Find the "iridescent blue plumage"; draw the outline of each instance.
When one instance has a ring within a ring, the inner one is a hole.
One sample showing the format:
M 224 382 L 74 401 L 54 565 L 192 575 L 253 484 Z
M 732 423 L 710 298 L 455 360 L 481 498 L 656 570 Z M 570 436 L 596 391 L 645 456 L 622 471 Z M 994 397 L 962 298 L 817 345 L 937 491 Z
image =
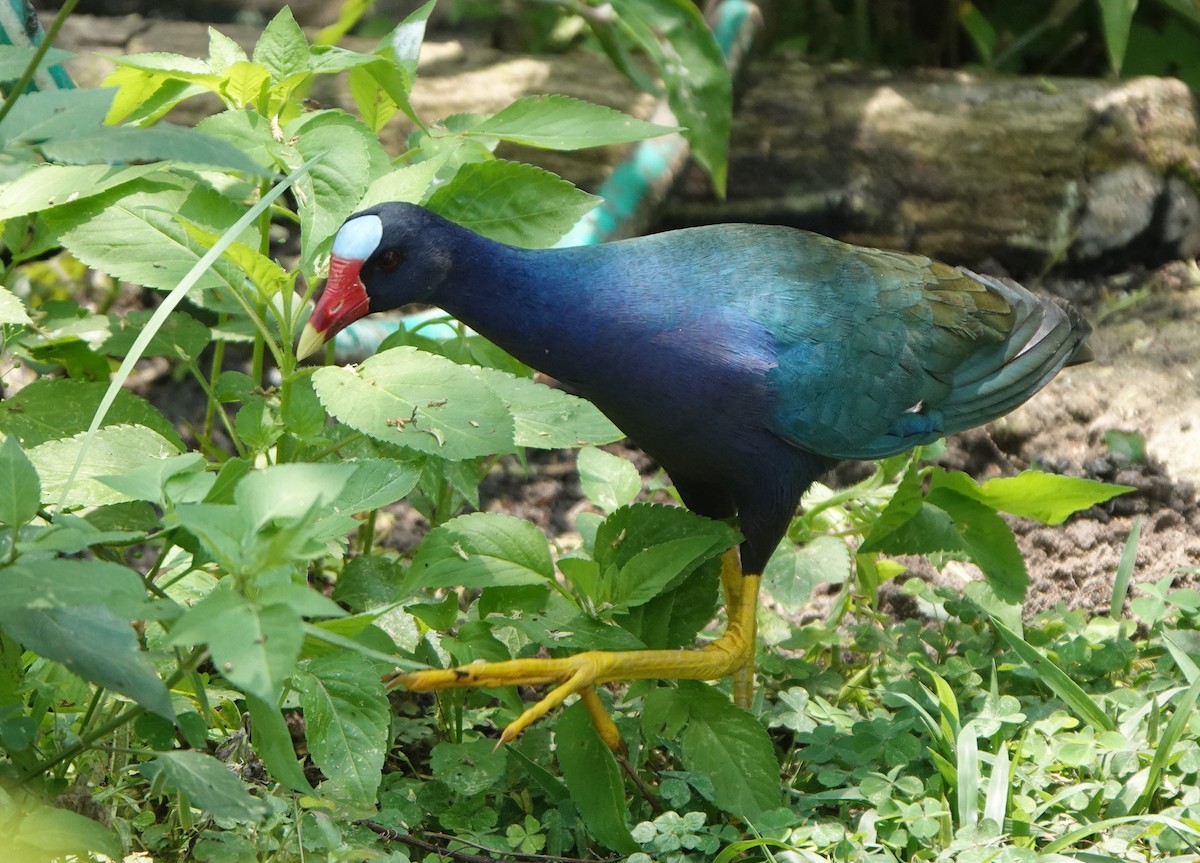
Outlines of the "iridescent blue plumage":
M 565 657 L 526 658 L 399 674 L 391 683 L 415 690 L 555 683 L 553 690 L 506 727 L 500 741 L 509 740 L 572 694 L 580 695 L 604 741 L 616 748 L 621 737 L 595 695 L 594 686 L 612 680 L 663 677 L 707 679 L 733 674 L 735 702 L 750 704 L 758 579 L 809 484 L 835 459 L 883 457 L 1002 416 L 1044 386 L 1064 365 L 1086 359 L 1087 324 L 1067 306 L 1036 297 L 1015 283 L 981 276 L 916 256 L 855 247 L 809 233 L 779 227 L 728 225 L 697 228 L 597 246 L 528 251 L 495 243 L 411 204 L 386 204 L 353 216 L 336 237 L 327 287 L 302 336 L 297 355 L 304 357 L 341 328 L 364 314 L 420 301 L 441 306 L 528 364 L 567 383 L 593 402 L 667 470 L 688 507 L 711 518 L 735 518 L 745 538 L 739 553 L 721 557 L 728 626 L 723 636 L 696 650 L 586 652 Z
M 746 539 L 742 560 L 748 572 L 760 572 L 787 525 L 802 492 L 833 459 L 883 457 L 988 421 L 1014 409 L 1078 355 L 1089 328 L 1069 308 L 1037 297 L 1015 283 L 983 277 L 918 256 L 854 247 L 818 235 L 782 227 L 739 225 L 701 227 L 597 246 L 544 250 L 517 249 L 492 242 L 411 204 L 386 204 L 349 219 L 340 241 L 346 244 L 380 236 L 376 249 L 364 251 L 360 276 L 373 312 L 421 301 L 444 308 L 525 362 L 564 382 L 592 401 L 666 469 L 689 507 L 713 518 L 737 517 Z M 380 264 L 388 251 L 402 256 L 390 271 Z

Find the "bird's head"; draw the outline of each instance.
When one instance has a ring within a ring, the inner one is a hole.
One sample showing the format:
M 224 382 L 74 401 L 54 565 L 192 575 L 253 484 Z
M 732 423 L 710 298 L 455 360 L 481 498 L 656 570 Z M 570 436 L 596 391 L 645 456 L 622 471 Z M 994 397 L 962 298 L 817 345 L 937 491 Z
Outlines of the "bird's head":
M 302 333 L 297 349 L 297 359 L 303 359 L 314 352 L 345 327 L 369 313 L 397 308 L 408 303 L 428 301 L 444 282 L 450 267 L 446 230 L 456 227 L 421 207 L 412 204 L 393 203 L 380 205 L 353 215 L 340 228 L 334 239 L 327 282 L 323 293 Z

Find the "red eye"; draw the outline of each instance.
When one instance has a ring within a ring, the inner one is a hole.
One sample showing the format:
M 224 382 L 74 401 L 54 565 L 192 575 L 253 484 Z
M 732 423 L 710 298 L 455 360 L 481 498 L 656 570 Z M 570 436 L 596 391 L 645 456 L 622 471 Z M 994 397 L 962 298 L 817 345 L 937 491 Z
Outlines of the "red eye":
M 403 257 L 400 252 L 394 249 L 389 249 L 381 254 L 378 260 L 378 266 L 380 270 L 387 271 L 392 271 L 399 267 L 403 261 Z

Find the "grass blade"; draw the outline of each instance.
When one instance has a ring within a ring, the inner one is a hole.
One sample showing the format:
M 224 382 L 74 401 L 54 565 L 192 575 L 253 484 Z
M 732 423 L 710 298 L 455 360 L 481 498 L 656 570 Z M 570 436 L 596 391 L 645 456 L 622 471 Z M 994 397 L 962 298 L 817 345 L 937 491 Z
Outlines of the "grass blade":
M 1124 605 L 1131 581 L 1135 564 L 1142 523 L 1142 519 L 1139 515 L 1134 521 L 1115 574 L 1110 605 L 1110 616 L 1119 620 L 1123 615 Z
M 1081 719 L 1099 731 L 1115 731 L 1115 725 L 1094 700 L 1060 668 L 1040 651 L 993 618 L 991 623 L 1013 650 L 1037 675 L 1042 682 L 1049 688 Z

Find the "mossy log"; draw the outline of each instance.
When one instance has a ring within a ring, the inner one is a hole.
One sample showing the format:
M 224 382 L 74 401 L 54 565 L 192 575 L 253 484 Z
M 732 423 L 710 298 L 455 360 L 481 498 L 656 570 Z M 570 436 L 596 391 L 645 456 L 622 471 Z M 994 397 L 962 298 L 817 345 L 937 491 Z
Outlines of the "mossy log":
M 1031 274 L 1062 264 L 1069 269 L 1103 269 L 1135 263 L 1147 264 L 1200 254 L 1200 116 L 1195 95 L 1177 79 L 1153 78 L 1113 81 L 982 76 L 955 72 L 888 73 L 876 70 L 817 68 L 786 58 L 769 58 L 752 66 L 743 82 L 743 95 L 735 115 L 727 200 L 714 200 L 700 177 L 692 174 L 665 215 L 673 225 L 736 220 L 771 221 L 806 227 L 863 244 L 918 251 L 958 263 L 999 264 L 1015 272 Z

